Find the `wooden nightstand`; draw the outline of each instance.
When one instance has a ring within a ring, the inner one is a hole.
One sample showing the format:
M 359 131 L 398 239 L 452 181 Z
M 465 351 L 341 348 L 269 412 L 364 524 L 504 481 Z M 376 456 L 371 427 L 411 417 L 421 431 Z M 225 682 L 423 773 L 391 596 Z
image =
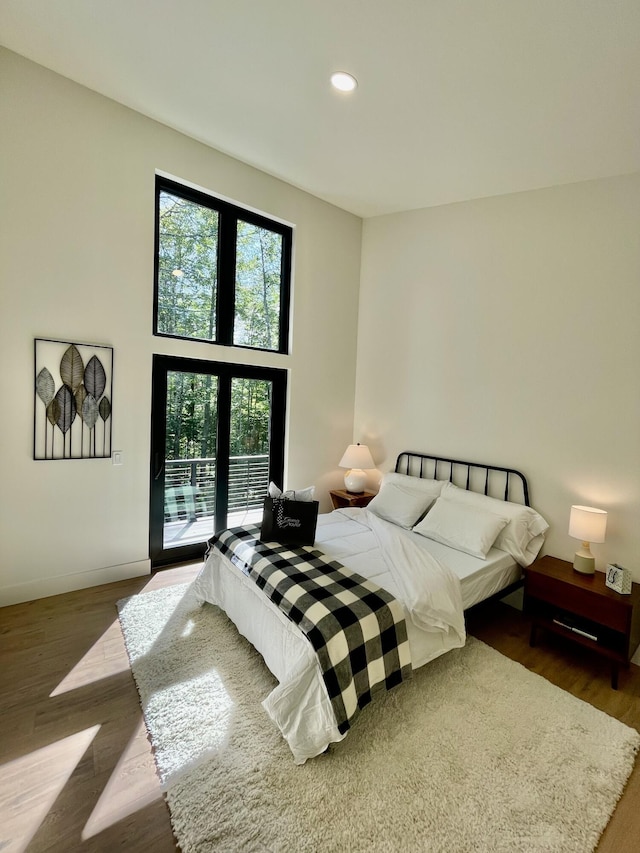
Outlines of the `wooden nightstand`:
M 597 572 L 593 575 L 585 575 L 574 571 L 571 563 L 549 556 L 543 556 L 525 570 L 524 611 L 531 619 L 530 645 L 535 646 L 539 627 L 568 638 L 611 660 L 611 686 L 617 690 L 619 665 L 627 666 L 640 641 L 640 585 L 633 583 L 631 595 L 622 595 L 605 586 L 605 573 Z
M 351 493 L 343 489 L 329 491 L 334 509 L 349 507 L 366 507 L 371 500 L 376 496 L 376 492 L 366 491 L 359 494 Z

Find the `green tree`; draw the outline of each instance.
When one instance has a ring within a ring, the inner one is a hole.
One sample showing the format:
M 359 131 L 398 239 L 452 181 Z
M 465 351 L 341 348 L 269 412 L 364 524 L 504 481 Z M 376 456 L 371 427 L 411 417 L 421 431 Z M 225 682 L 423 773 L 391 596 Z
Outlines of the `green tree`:
M 219 337 L 216 322 L 220 215 L 217 211 L 162 190 L 159 199 L 158 295 L 158 329 L 163 333 L 182 337 L 215 340 Z M 227 283 L 235 293 L 233 341 L 236 345 L 272 349 L 278 349 L 281 301 L 283 236 L 269 229 L 238 219 L 236 225 L 235 254 L 235 281 Z
M 270 349 L 277 348 L 280 308 L 282 253 L 282 238 L 280 234 L 239 220 L 237 229 L 234 344 Z
M 161 191 L 159 216 L 158 277 L 158 327 L 161 332 L 184 337 L 212 340 L 216 335 L 216 315 L 218 260 L 218 235 L 219 215 L 216 211 Z

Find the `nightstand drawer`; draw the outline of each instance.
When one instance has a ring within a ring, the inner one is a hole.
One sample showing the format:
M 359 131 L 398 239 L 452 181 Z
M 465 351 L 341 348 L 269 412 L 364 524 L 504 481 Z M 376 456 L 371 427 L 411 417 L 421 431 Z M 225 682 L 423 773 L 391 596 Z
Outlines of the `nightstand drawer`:
M 624 603 L 615 601 L 581 588 L 569 585 L 560 579 L 533 573 L 527 576 L 526 583 L 527 595 L 553 604 L 558 608 L 598 623 L 616 631 L 627 632 L 629 624 L 630 610 Z

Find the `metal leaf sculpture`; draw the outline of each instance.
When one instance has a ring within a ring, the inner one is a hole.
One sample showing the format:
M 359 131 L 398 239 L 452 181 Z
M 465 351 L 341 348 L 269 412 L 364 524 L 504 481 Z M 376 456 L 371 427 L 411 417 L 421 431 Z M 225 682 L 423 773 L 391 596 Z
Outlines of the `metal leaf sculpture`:
M 87 390 L 83 384 L 81 384 L 76 391 L 74 395 L 75 399 L 77 412 L 79 417 L 83 420 L 83 404 L 87 396 Z
M 54 398 L 55 392 L 55 383 L 53 377 L 46 367 L 43 367 L 36 378 L 36 393 L 43 403 L 46 409 Z M 47 445 L 47 418 L 44 421 L 44 451 L 46 459 Z
M 35 338 L 34 352 L 36 369 L 32 375 L 35 386 L 33 459 L 66 459 L 102 456 L 107 457 L 111 443 L 112 408 L 110 399 L 113 368 L 113 348 L 51 339 Z
M 60 364 L 60 374 L 63 382 L 71 391 L 75 392 L 82 383 L 84 376 L 84 366 L 81 355 L 75 345 L 71 344 L 67 349 L 63 355 Z
M 83 405 L 83 416 L 84 424 L 89 428 L 89 448 L 91 457 L 96 455 L 96 440 L 94 428 L 98 418 L 99 413 L 97 403 L 94 397 L 89 393 L 85 399 Z
M 83 405 L 87 395 L 87 391 L 83 383 L 81 384 L 75 392 L 74 396 L 76 405 L 77 414 L 81 421 L 80 428 L 80 453 L 81 457 L 84 457 L 84 430 Z
M 39 397 L 46 407 L 50 404 L 54 397 L 55 393 L 55 385 L 53 377 L 45 366 L 39 373 L 36 379 L 36 391 Z
M 69 431 L 76 416 L 76 407 L 75 398 L 65 383 L 58 391 L 55 398 L 59 406 L 59 414 L 56 423 L 64 435 Z
M 88 394 L 84 400 L 82 413 L 84 422 L 88 429 L 93 430 L 99 415 L 98 406 L 95 399 L 91 394 Z
M 84 383 L 88 393 L 97 401 L 103 395 L 106 385 L 106 374 L 103 366 L 97 356 L 93 355 L 89 361 L 84 371 Z
M 53 458 L 54 451 L 55 431 L 55 426 L 60 416 L 60 406 L 58 400 L 54 397 L 47 406 L 46 411 L 47 419 L 52 426 L 51 439 L 51 458 Z M 45 439 L 44 456 L 46 459 L 47 451 L 47 423 L 45 420 Z
M 111 414 L 111 405 L 108 397 L 104 396 L 100 401 L 98 408 L 99 409 L 99 413 L 104 423 Z
M 60 405 L 57 398 L 54 398 L 47 407 L 46 411 L 48 420 L 52 426 L 56 425 L 60 416 Z
M 106 395 L 101 398 L 98 408 L 100 416 L 104 424 L 105 424 L 103 432 L 103 456 L 106 456 L 107 440 L 107 435 L 106 422 L 111 413 L 111 405 L 108 397 Z

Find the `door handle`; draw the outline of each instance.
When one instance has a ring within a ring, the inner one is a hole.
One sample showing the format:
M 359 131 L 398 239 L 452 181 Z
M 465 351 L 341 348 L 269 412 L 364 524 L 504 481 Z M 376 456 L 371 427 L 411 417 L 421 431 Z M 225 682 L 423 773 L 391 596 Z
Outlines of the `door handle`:
M 161 461 L 160 453 L 155 453 L 154 464 L 155 471 L 154 478 L 156 481 L 160 478 L 164 471 L 164 461 Z

